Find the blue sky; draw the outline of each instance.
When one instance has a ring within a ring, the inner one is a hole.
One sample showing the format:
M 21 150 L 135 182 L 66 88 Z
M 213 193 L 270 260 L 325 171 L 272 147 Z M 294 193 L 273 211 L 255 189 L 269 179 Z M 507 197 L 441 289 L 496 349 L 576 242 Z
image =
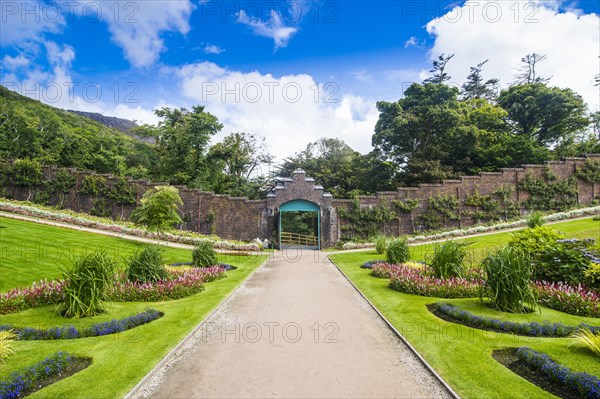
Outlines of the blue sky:
M 589 0 L 575 1 L 464 1 L 214 1 L 184 0 L 154 1 L 4 1 L 0 5 L 0 82 L 13 90 L 62 108 L 89 110 L 150 123 L 156 121 L 151 111 L 159 106 L 184 107 L 202 103 L 226 125 L 221 136 L 234 131 L 246 131 L 266 137 L 272 152 L 281 157 L 293 153 L 319 137 L 340 137 L 362 152 L 368 151 L 377 115 L 375 101 L 399 99 L 405 87 L 426 77 L 433 58 L 442 53 L 457 53 L 450 66 L 454 84 L 462 84 L 470 66 L 490 58 L 484 73 L 508 85 L 522 56 L 530 52 L 547 53 L 548 59 L 540 72 L 552 77 L 551 84 L 573 88 L 585 98 L 591 109 L 597 109 L 600 95 L 592 82 L 599 69 L 600 41 L 599 2 Z

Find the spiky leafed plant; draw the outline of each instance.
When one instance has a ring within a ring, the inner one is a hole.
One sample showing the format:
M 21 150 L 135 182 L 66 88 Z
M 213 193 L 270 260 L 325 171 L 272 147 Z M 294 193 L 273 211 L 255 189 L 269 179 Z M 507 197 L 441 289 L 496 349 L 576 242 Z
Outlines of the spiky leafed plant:
M 104 303 L 108 300 L 107 289 L 113 283 L 115 268 L 115 261 L 106 251 L 98 251 L 84 256 L 76 260 L 71 267 L 63 268 L 63 276 L 67 283 L 64 290 L 64 298 L 63 303 L 58 307 L 61 314 L 67 317 L 82 317 L 93 316 L 105 311 Z
M 599 357 L 600 355 L 600 331 L 593 332 L 589 328 L 585 327 L 581 327 L 572 336 L 577 342 L 590 350 Z
M 441 278 L 458 277 L 462 277 L 465 271 L 464 260 L 467 254 L 467 250 L 466 249 L 469 244 L 455 241 L 447 241 L 442 244 L 436 244 L 434 247 L 434 254 L 430 263 L 430 266 L 433 271 L 435 276 Z
M 192 265 L 195 267 L 208 267 L 216 265 L 218 263 L 217 260 L 216 252 L 214 251 L 212 243 L 207 241 L 203 241 L 194 248 L 192 252 Z
M 482 267 L 485 273 L 485 285 L 480 292 L 480 298 L 483 302 L 483 294 L 489 295 L 490 302 L 490 306 L 501 311 L 515 313 L 525 313 L 537 308 L 538 298 L 536 292 L 531 286 L 531 278 L 533 273 L 530 256 L 509 246 L 503 248 L 489 255 L 482 263 Z
M 375 248 L 377 253 L 380 254 L 384 254 L 386 251 L 388 242 L 388 238 L 384 235 L 380 235 L 376 237 L 375 242 Z
M 13 330 L 5 330 L 0 332 L 0 362 L 4 362 L 8 357 L 12 356 L 15 352 L 13 345 L 14 341 L 17 337 Z
M 167 276 L 167 272 L 164 266 L 163 253 L 163 249 L 157 245 L 146 245 L 140 250 L 136 251 L 128 261 L 128 267 L 127 272 L 129 281 L 136 281 L 144 283 L 149 282 L 154 282 L 165 279 Z
M 402 264 L 410 259 L 410 254 L 408 244 L 406 238 L 402 237 L 394 240 L 389 244 L 386 253 L 386 259 L 388 263 L 393 264 Z

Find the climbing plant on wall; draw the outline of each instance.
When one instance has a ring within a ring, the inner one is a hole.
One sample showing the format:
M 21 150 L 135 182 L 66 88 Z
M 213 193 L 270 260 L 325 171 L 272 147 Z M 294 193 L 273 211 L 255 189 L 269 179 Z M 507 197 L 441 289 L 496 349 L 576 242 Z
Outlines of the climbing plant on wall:
M 576 179 L 574 176 L 566 180 L 559 180 L 557 176 L 550 171 L 544 172 L 544 179 L 539 179 L 528 173 L 518 184 L 519 189 L 529 192 L 530 196 L 524 203 L 524 207 L 528 210 L 555 210 L 564 211 L 576 205 L 577 201 L 577 192 Z
M 76 181 L 75 177 L 72 173 L 65 169 L 59 169 L 56 173 L 53 179 L 50 180 L 51 184 L 58 195 L 58 205 L 61 209 L 64 205 L 65 199 L 66 196 L 75 185 Z
M 428 210 L 420 216 L 428 229 L 435 229 L 441 227 L 447 228 L 449 221 L 460 219 L 459 210 L 459 200 L 455 197 L 444 194 L 440 194 L 436 196 L 428 198 Z
M 393 200 L 392 203 L 401 213 L 409 214 L 411 223 L 412 232 L 414 233 L 415 231 L 414 215 L 413 212 L 419 205 L 420 201 L 417 199 L 406 199 L 404 202 L 400 200 Z
M 35 186 L 42 184 L 42 171 L 40 163 L 38 161 L 26 159 L 19 159 L 12 164 L 11 173 L 12 181 L 14 185 L 28 187 L 28 192 L 27 201 L 29 201 L 33 198 Z
M 348 224 L 342 225 L 342 230 L 348 232 L 351 238 L 360 238 L 364 239 L 372 237 L 382 232 L 386 223 L 397 219 L 397 214 L 391 208 L 385 199 L 380 205 L 372 206 L 361 206 L 358 198 L 355 198 L 352 202 L 351 208 L 348 210 L 341 208 L 338 211 L 340 216 L 348 221 Z
M 473 193 L 466 198 L 464 204 L 475 209 L 463 211 L 463 215 L 472 216 L 476 224 L 482 221 L 487 221 L 499 219 L 498 215 L 499 205 L 498 201 L 493 200 L 491 196 L 480 195 L 476 188 Z
M 583 166 L 577 168 L 576 172 L 576 176 L 589 183 L 592 185 L 592 199 L 595 200 L 595 187 L 596 183 L 600 182 L 600 161 L 587 159 Z
M 506 221 L 519 215 L 520 212 L 518 204 L 512 200 L 512 196 L 515 190 L 512 186 L 508 185 L 502 185 L 493 193 L 499 198 L 502 208 L 501 212 L 504 219 Z

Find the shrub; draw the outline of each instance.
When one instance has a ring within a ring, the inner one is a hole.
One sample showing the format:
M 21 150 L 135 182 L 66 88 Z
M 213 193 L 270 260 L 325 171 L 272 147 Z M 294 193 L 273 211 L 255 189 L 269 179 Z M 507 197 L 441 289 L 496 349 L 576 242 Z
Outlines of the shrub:
M 64 290 L 64 300 L 59 309 L 62 314 L 67 317 L 80 317 L 93 316 L 104 311 L 104 301 L 108 300 L 107 292 L 107 288 L 112 285 L 115 267 L 115 262 L 105 251 L 99 251 L 85 256 L 76 260 L 71 268 L 65 268 L 63 271 L 63 278 L 68 282 Z
M 217 259 L 216 254 L 211 243 L 207 241 L 199 243 L 193 250 L 192 253 L 192 263 L 194 267 L 208 267 L 213 266 L 217 264 Z
M 586 327 L 582 327 L 573 334 L 573 338 L 578 342 L 598 356 L 600 357 L 600 331 L 593 331 Z
M 147 282 L 154 282 L 165 279 L 167 277 L 167 273 L 164 267 L 163 254 L 163 249 L 157 245 L 145 245 L 142 249 L 135 252 L 128 262 L 128 270 L 127 268 L 128 278 L 130 281 Z
M 436 244 L 434 247 L 434 256 L 429 264 L 435 276 L 440 278 L 461 277 L 465 270 L 464 259 L 467 253 L 466 247 L 470 244 L 452 241 L 447 241 L 442 244 Z
M 4 360 L 13 355 L 15 351 L 13 347 L 13 343 L 17 336 L 12 330 L 3 330 L 5 331 L 0 330 L 0 362 L 4 362 Z
M 507 246 L 489 255 L 482 263 L 482 267 L 485 273 L 486 286 L 491 302 L 490 306 L 501 311 L 515 313 L 523 313 L 536 308 L 538 299 L 536 293 L 530 286 L 532 274 L 532 270 L 530 258 L 528 255 L 509 246 Z M 480 294 L 480 298 L 483 302 L 483 289 Z
M 383 235 L 380 235 L 376 237 L 375 244 L 375 248 L 377 253 L 379 254 L 383 254 L 386 252 L 388 239 L 387 238 L 387 237 Z
M 388 245 L 386 257 L 387 262 L 391 264 L 400 264 L 405 262 L 410 259 L 410 254 L 409 249 L 406 238 L 397 238 Z
M 600 289 L 600 263 L 590 263 L 590 264 L 584 274 L 584 278 L 586 285 L 595 289 Z
M 0 314 L 7 314 L 17 312 L 42 305 L 59 303 L 63 301 L 64 295 L 65 282 L 61 280 L 54 280 L 49 282 L 46 280 L 41 280 L 38 282 L 34 282 L 32 286 L 27 288 L 16 288 L 6 293 L 0 294 Z
M 574 372 L 564 366 L 557 364 L 548 356 L 526 347 L 517 349 L 517 355 L 519 359 L 537 372 L 541 373 L 545 377 L 573 391 L 576 397 L 588 399 L 598 399 L 600 396 L 600 379 L 588 373 L 580 372 Z
M 555 244 L 557 240 L 565 238 L 565 236 L 552 228 L 540 226 L 540 227 L 526 229 L 512 235 L 509 245 L 514 248 L 526 253 L 537 254 L 545 251 L 547 247 Z
M 533 229 L 534 228 L 542 226 L 545 222 L 544 216 L 542 212 L 538 211 L 532 211 L 534 212 L 530 213 L 526 219 L 526 223 L 528 227 Z

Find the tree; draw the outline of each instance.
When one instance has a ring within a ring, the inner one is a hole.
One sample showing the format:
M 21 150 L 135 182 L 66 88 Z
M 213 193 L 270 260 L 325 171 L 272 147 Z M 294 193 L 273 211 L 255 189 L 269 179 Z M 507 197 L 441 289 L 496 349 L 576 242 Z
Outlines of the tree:
M 541 83 L 534 84 L 522 84 L 511 87 L 507 90 L 503 90 L 498 98 L 498 104 L 507 111 L 509 124 L 512 129 L 513 133 L 533 138 L 541 145 L 549 147 L 585 129 L 590 122 L 586 115 L 587 106 L 581 97 L 570 89 L 563 89 L 555 87 L 549 87 Z
M 181 223 L 182 220 L 179 214 L 179 208 L 183 203 L 178 191 L 174 186 L 158 186 L 153 189 L 146 191 L 141 200 L 141 206 L 134 210 L 130 218 L 136 223 L 146 225 L 150 230 L 161 231 L 172 228 L 174 224 Z
M 529 84 L 546 83 L 552 78 L 544 78 L 539 75 L 536 69 L 538 66 L 538 64 L 546 60 L 546 55 L 533 53 L 527 55 L 521 59 L 521 65 L 519 68 L 520 73 L 515 76 L 515 84 Z
M 143 137 L 151 137 L 155 139 L 157 154 L 159 158 L 156 170 L 155 177 L 177 184 L 187 184 L 204 181 L 208 173 L 208 166 L 206 162 L 206 151 L 211 137 L 222 129 L 222 125 L 215 116 L 205 111 L 203 106 L 193 106 L 191 112 L 185 108 L 177 109 L 163 108 L 155 110 L 155 114 L 162 119 L 157 126 L 143 125 L 135 129 L 134 133 Z
M 483 65 L 489 61 L 485 60 L 477 65 L 476 67 L 470 67 L 470 73 L 467 78 L 467 82 L 462 87 L 462 96 L 464 100 L 477 99 L 482 99 L 482 98 L 490 100 L 494 99 L 496 95 L 499 81 L 498 79 L 491 79 L 484 81 L 482 74 Z
M 433 74 L 430 78 L 426 79 L 423 83 L 443 84 L 451 78 L 446 72 L 446 67 L 448 62 L 453 58 L 455 54 L 453 54 L 446 56 L 442 53 L 433 63 L 433 69 L 429 71 Z
M 214 192 L 246 197 L 257 198 L 268 178 L 262 173 L 261 166 L 270 165 L 274 157 L 267 152 L 264 138 L 259 140 L 255 135 L 247 133 L 231 133 L 220 142 L 211 147 L 208 153 L 208 159 L 212 166 L 214 173 L 210 180 L 209 186 Z
M 413 84 L 406 90 L 404 98 L 394 103 L 379 101 L 377 105 L 380 115 L 375 127 L 372 143 L 374 148 L 403 171 L 400 176 L 403 183 L 408 185 L 436 181 L 440 178 L 445 178 L 451 170 L 439 160 L 445 160 L 455 144 L 450 139 L 452 132 L 459 126 L 460 120 L 457 98 L 458 90 L 442 84 L 434 84 L 428 83 L 423 85 Z
M 35 160 L 25 159 L 15 160 L 12 166 L 13 185 L 28 187 L 28 196 L 26 200 L 30 201 L 32 198 L 35 186 L 42 184 L 42 169 L 40 163 Z

